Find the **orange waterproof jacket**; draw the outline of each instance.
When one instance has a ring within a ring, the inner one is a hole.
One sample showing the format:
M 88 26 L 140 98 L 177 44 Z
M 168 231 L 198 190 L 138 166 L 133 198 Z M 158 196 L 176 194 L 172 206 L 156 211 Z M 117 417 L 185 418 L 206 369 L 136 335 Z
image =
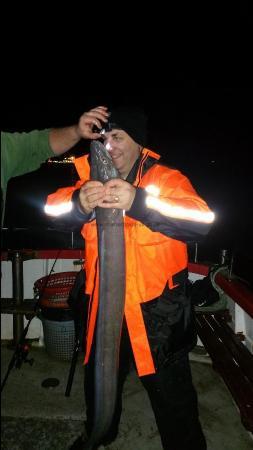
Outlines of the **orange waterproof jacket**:
M 187 178 L 177 170 L 169 168 L 158 163 L 160 156 L 148 149 L 144 149 L 134 183 L 137 190 L 134 202 L 130 210 L 124 215 L 124 224 L 126 251 L 126 276 L 125 317 L 139 376 L 155 373 L 155 368 L 147 336 L 141 308 L 141 303 L 149 301 L 161 295 L 166 285 L 172 290 L 175 286 L 172 278 L 187 267 L 187 248 L 185 240 L 195 240 L 201 235 L 205 234 L 210 227 L 206 224 L 211 221 L 210 216 L 210 211 L 204 200 L 199 197 Z M 98 247 L 96 223 L 95 219 L 85 222 L 81 232 L 85 240 L 86 293 L 93 297 L 90 307 L 85 363 L 88 361 L 94 332 L 98 302 L 98 283 L 97 270 Z M 50 208 L 71 202 L 73 192 L 89 179 L 90 169 L 88 159 L 86 155 L 75 160 L 75 165 L 80 178 L 74 187 L 63 188 L 48 196 L 47 205 Z M 148 168 L 145 172 L 145 163 Z

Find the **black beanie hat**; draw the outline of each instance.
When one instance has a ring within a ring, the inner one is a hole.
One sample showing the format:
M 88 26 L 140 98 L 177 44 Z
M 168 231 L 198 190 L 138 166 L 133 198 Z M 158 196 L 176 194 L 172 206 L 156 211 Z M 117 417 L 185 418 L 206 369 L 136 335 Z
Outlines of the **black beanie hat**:
M 122 106 L 111 110 L 111 113 L 109 117 L 109 121 L 106 127 L 111 130 L 116 128 L 124 130 L 135 142 L 143 146 L 147 145 L 146 144 L 147 138 L 147 116 L 141 108 L 134 106 Z

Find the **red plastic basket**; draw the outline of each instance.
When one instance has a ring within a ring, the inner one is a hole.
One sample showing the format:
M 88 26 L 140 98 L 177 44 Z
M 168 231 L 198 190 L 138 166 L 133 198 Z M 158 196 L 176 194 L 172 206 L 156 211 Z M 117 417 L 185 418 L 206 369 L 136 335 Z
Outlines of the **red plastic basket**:
M 70 291 L 74 284 L 78 272 L 62 272 L 60 273 L 55 273 L 49 276 L 51 277 L 46 276 L 39 279 L 34 283 L 34 289 L 35 293 L 41 295 L 40 301 L 40 305 L 44 307 L 55 308 L 70 308 L 67 302 L 69 295 Z

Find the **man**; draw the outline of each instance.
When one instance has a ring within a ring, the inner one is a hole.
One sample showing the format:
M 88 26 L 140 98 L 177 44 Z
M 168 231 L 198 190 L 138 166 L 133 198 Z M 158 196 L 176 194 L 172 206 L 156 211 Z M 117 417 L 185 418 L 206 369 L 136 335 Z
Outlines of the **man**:
M 91 297 L 90 320 L 88 326 L 86 355 L 85 362 L 87 363 L 91 354 L 86 375 L 87 390 L 92 391 L 89 383 L 94 352 L 91 348 L 95 325 L 94 300 L 93 296 L 98 277 L 95 277 L 97 262 L 96 233 L 94 209 L 97 205 L 103 208 L 119 208 L 125 211 L 124 221 L 126 248 L 126 279 L 125 314 L 124 347 L 126 339 L 130 341 L 138 374 L 149 396 L 164 449 L 171 450 L 205 450 L 206 444 L 198 417 L 197 396 L 192 384 L 188 353 L 196 343 L 196 335 L 190 302 L 186 295 L 187 269 L 187 241 L 197 241 L 207 234 L 214 217 L 204 200 L 199 197 L 187 178 L 178 171 L 162 165 L 158 154 L 145 148 L 146 136 L 146 117 L 140 110 L 132 108 L 119 108 L 111 112 L 107 129 L 104 134 L 104 142 L 121 177 L 103 184 L 97 181 L 89 180 L 89 160 L 87 155 L 77 159 L 75 164 L 80 177 L 75 187 L 63 188 L 48 197 L 46 209 L 49 214 L 57 215 L 63 204 L 68 205 L 68 210 L 72 210 L 73 219 L 83 222 L 82 234 L 85 240 L 86 293 Z M 104 442 L 105 444 L 116 437 L 121 410 L 121 402 L 119 398 L 114 419 L 114 424 Z M 91 415 L 93 407 L 89 392 L 86 392 L 88 432 L 93 428 Z M 120 379 L 120 392 L 123 386 L 124 375 Z
M 56 129 L 36 130 L 26 133 L 13 133 L 1 132 L 1 185 L 3 208 L 5 203 L 7 184 L 10 178 L 21 175 L 34 170 L 44 161 L 51 156 L 59 156 L 74 146 L 81 138 L 88 139 L 95 139 L 99 137 L 99 134 L 92 131 L 92 127 L 95 125 L 99 128 L 101 124 L 107 121 L 107 107 L 99 106 L 83 114 L 80 118 L 78 124 L 72 126 Z

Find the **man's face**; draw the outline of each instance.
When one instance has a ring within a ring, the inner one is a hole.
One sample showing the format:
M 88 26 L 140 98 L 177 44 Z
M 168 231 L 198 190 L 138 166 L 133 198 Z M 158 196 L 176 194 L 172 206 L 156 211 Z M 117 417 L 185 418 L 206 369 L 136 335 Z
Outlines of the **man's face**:
M 109 152 L 115 166 L 121 174 L 122 178 L 126 178 L 138 157 L 139 157 L 141 148 L 125 131 L 117 129 L 113 129 L 112 131 L 105 133 L 104 138 L 104 144 Z

